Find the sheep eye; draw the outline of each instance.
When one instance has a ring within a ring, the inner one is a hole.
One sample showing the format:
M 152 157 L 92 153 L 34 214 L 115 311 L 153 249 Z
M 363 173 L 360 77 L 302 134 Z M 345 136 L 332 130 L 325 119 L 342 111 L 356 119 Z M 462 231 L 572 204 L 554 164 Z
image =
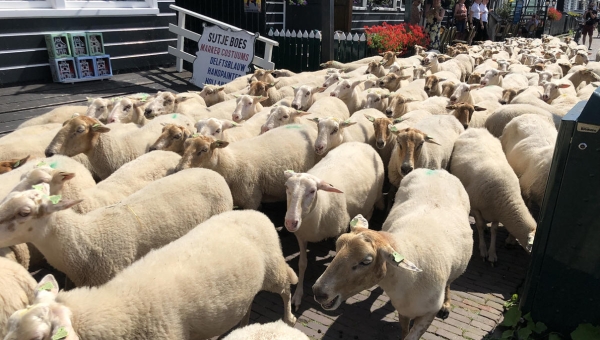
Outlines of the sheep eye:
M 332 131 L 331 135 L 332 135 L 338 132 L 339 130 L 340 129 L 336 128 Z
M 284 119 L 288 119 L 290 117 L 288 115 L 284 115 L 283 117 Z
M 220 133 L 221 131 L 221 129 L 218 129 L 214 132 L 216 133 Z
M 17 214 L 22 217 L 26 217 L 30 215 L 32 213 L 29 211 L 21 211 Z
M 131 109 L 131 105 L 128 105 L 124 107 L 124 111 L 129 111 Z
M 77 130 L 77 133 L 83 133 L 85 131 L 85 127 L 83 126 L 79 126 Z
M 306 93 L 305 95 L 307 98 L 310 94 L 311 93 Z
M 208 96 L 209 95 L 212 95 L 214 93 L 212 92 L 214 91 L 211 90 L 207 91 Z
M 165 100 L 164 103 L 164 105 L 168 105 L 169 104 L 173 102 L 170 100 Z
M 182 134 L 178 134 L 173 137 L 175 139 L 180 139 L 182 136 Z
M 309 194 L 313 194 L 317 191 L 315 189 L 311 189 L 309 192 Z
M 366 266 L 371 264 L 373 260 L 374 259 L 370 256 L 369 256 L 366 258 L 361 262 L 360 261 L 360 265 Z
M 421 142 L 417 147 L 417 149 L 419 149 L 423 146 L 424 142 Z
M 346 85 L 346 88 L 350 88 L 349 84 L 347 87 Z
M 381 99 L 377 98 L 373 101 L 375 102 L 379 102 L 380 100 Z

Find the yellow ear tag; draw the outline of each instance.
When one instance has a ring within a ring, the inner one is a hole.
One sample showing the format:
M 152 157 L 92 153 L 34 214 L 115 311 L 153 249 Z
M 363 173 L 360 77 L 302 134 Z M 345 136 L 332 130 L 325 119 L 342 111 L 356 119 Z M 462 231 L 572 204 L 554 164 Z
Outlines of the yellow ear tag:
M 402 263 L 400 262 L 404 261 L 404 256 L 403 256 L 396 252 L 395 252 L 392 254 L 394 258 L 394 261 L 397 263 Z
M 38 168 L 46 165 L 48 163 L 46 163 L 42 161 L 40 162 L 36 165 L 37 168 L 38 166 Z
M 68 335 L 68 333 L 64 326 L 63 328 L 61 325 L 58 330 L 51 338 L 51 340 L 58 340 L 66 338 Z
M 52 283 L 50 282 L 46 282 L 46 283 L 39 287 L 38 290 L 39 291 L 51 291 L 54 287 Z
M 60 202 L 62 198 L 61 195 L 52 195 L 54 196 L 49 196 L 48 198 L 54 205 Z
M 42 184 L 38 184 L 36 185 L 32 185 L 32 188 L 39 191 L 43 191 L 43 187 L 44 188 Z
M 92 128 L 95 128 L 101 126 L 101 124 L 97 123 L 93 125 L 92 124 Z

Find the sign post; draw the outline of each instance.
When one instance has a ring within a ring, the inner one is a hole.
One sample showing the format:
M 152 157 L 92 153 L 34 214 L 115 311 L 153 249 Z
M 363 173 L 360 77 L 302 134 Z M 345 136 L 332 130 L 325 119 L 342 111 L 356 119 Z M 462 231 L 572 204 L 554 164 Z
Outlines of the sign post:
M 203 88 L 205 84 L 209 84 L 220 85 L 228 83 L 238 77 L 246 75 L 249 71 L 249 65 L 253 61 L 254 55 L 255 42 L 257 35 L 253 35 L 245 30 L 238 31 L 226 30 L 218 26 L 205 26 L 201 37 L 198 43 L 198 48 L 197 56 L 193 64 L 193 75 L 190 82 L 199 87 Z

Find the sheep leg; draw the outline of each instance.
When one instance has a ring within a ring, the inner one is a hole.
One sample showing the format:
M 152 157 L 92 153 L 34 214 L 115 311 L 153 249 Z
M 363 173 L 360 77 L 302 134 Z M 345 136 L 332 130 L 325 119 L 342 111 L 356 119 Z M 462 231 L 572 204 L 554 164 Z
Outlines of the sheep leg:
M 434 313 L 428 314 L 418 317 L 414 319 L 413 325 L 408 335 L 404 340 L 419 340 L 426 331 L 431 324 L 436 315 L 435 311 Z
M 491 236 L 490 245 L 488 253 L 488 261 L 490 261 L 493 267 L 497 261 L 496 246 L 496 238 L 497 234 L 498 222 L 492 222 L 491 225 Z
M 249 323 L 251 313 L 252 309 L 252 303 L 249 304 L 248 310 L 244 317 L 242 319 L 239 325 L 240 328 L 243 327 L 247 326 Z
M 405 339 L 408 336 L 410 328 L 410 318 L 406 317 L 402 315 L 398 314 L 399 321 L 401 328 L 401 339 Z
M 444 302 L 441 308 L 438 312 L 436 316 L 441 319 L 444 320 L 448 318 L 451 307 L 450 298 L 450 284 L 447 284 L 445 288 Z
M 292 303 L 295 307 L 295 311 L 298 311 L 303 295 L 303 284 L 305 272 L 307 265 L 307 242 L 297 237 L 298 242 L 300 250 L 299 259 L 299 273 L 298 277 L 299 277 L 297 286 L 292 299 Z
M 517 241 L 515 237 L 511 234 L 509 234 L 505 241 L 506 246 L 513 246 L 517 245 Z
M 484 260 L 484 262 L 488 255 L 487 248 L 484 238 L 484 227 L 486 227 L 486 224 L 481 215 L 480 212 L 476 211 L 472 211 L 472 214 L 475 219 L 478 233 L 479 241 L 479 247 L 481 256 Z

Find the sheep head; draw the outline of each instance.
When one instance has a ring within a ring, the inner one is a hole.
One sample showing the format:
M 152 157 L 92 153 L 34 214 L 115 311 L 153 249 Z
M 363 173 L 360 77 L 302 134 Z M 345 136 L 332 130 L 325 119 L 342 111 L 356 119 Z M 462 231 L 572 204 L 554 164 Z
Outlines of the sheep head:
M 296 123 L 296 118 L 303 116 L 311 114 L 308 112 L 297 110 L 286 106 L 280 105 L 272 108 L 268 117 L 265 123 L 261 127 L 261 134 L 280 126 Z
M 14 159 L 6 161 L 0 161 L 0 174 L 6 173 L 11 171 L 21 166 L 27 162 L 30 156 L 31 155 L 29 155 L 24 158 L 20 159 Z
M 232 115 L 232 120 L 236 122 L 240 122 L 246 120 L 250 118 L 264 107 L 259 104 L 269 98 L 265 96 L 260 96 L 242 95 L 237 97 L 236 102 L 236 107 Z
M 542 96 L 542 99 L 548 103 L 550 103 L 559 96 L 560 96 L 560 89 L 564 88 L 568 88 L 572 85 L 568 83 L 560 83 L 554 82 L 550 81 L 552 82 L 544 82 L 542 85 L 544 89 L 544 92 Z
M 322 156 L 328 151 L 336 147 L 343 142 L 343 129 L 357 123 L 349 120 L 343 120 L 335 118 L 329 117 L 327 118 L 316 118 L 310 119 L 318 124 L 318 135 L 314 145 L 315 145 L 315 153 Z
M 483 76 L 480 81 L 481 86 L 494 85 L 498 85 L 502 79 L 502 77 L 508 73 L 508 71 L 502 71 L 495 69 L 488 69 Z
M 275 77 L 272 74 L 273 70 L 265 70 L 259 69 L 254 72 L 254 73 L 250 79 L 249 78 L 249 83 L 251 83 L 255 81 L 259 81 L 267 83 L 272 83 L 276 81 Z
M 498 100 L 501 105 L 510 104 L 515 97 L 519 94 L 526 90 L 527 88 L 516 90 L 518 89 L 504 89 L 502 93 L 502 98 Z
M 344 193 L 331 184 L 313 175 L 306 173 L 296 173 L 288 169 L 284 174 L 287 179 L 285 183 L 287 200 L 287 208 L 284 225 L 288 231 L 295 232 L 301 227 L 302 219 L 313 210 L 319 190 L 331 193 Z
M 86 116 L 98 119 L 105 119 L 109 114 L 113 108 L 114 102 L 113 98 L 87 98 L 90 103 L 87 110 L 85 114 Z
M 78 340 L 79 338 L 72 326 L 71 320 L 72 314 L 69 308 L 60 303 L 56 302 L 59 286 L 53 275 L 49 274 L 44 277 L 34 289 L 35 295 L 34 304 L 24 309 L 18 310 L 11 315 L 8 321 L 8 331 L 5 339 L 45 339 L 56 338 L 66 340 Z
M 250 87 L 247 94 L 251 96 L 257 96 L 255 97 L 261 96 L 267 98 L 268 96 L 268 92 L 271 88 L 275 87 L 276 83 L 274 82 L 270 83 L 259 81 L 254 81 L 250 83 Z
M 453 104 L 459 102 L 468 102 L 470 97 L 470 91 L 481 87 L 483 85 L 477 84 L 472 84 L 460 83 L 455 86 L 455 90 L 454 91 L 450 97 L 450 103 Z
M 352 82 L 346 79 L 345 79 L 341 81 L 340 81 L 336 87 L 330 94 L 331 97 L 336 97 L 342 99 L 349 98 L 351 97 L 354 90 L 362 81 L 361 80 L 357 80 Z
M 62 154 L 71 157 L 75 156 L 81 153 L 88 153 L 95 145 L 101 133 L 108 133 L 110 129 L 102 124 L 96 119 L 85 116 L 78 116 L 66 121 L 48 146 L 45 151 L 45 156 L 50 157 L 56 154 Z
M 195 135 L 187 139 L 184 145 L 184 153 L 176 168 L 176 172 L 187 168 L 200 167 L 212 169 L 217 165 L 218 157 L 213 157 L 215 150 L 221 148 L 225 148 L 229 143 L 225 141 L 219 140 L 211 136 Z
M 390 131 L 388 127 L 390 125 L 399 123 L 403 120 L 400 118 L 395 119 L 385 118 L 376 118 L 369 115 L 365 114 L 365 116 L 369 121 L 373 123 L 376 143 L 376 147 L 379 149 L 383 149 L 390 140 L 394 135 Z
M 431 75 L 426 78 L 425 83 L 424 90 L 427 94 L 429 96 L 433 96 L 431 92 L 437 88 L 439 83 L 442 82 L 446 80 L 445 78 L 440 78 L 434 75 Z
M 468 80 L 467 79 L 467 84 L 480 84 L 482 77 L 482 75 L 478 72 L 474 72 L 470 74 Z
M 195 125 L 196 129 L 199 135 L 210 136 L 220 140 L 225 140 L 224 131 L 228 129 L 243 126 L 232 121 L 224 119 L 210 118 L 199 120 Z
M 150 146 L 149 151 L 162 150 L 167 151 L 171 151 L 182 155 L 184 150 L 184 143 L 192 134 L 187 128 L 179 125 L 173 124 L 166 124 L 163 128 L 161 134 L 155 142 Z
M 107 123 L 129 123 L 142 124 L 144 107 L 149 102 L 133 100 L 129 98 L 125 97 L 118 101 L 114 106 L 112 110 L 107 119 Z
M 379 55 L 383 57 L 382 58 L 381 60 L 378 64 L 384 67 L 389 67 L 397 61 L 396 57 L 398 53 L 392 51 L 388 51 Z
M 389 92 L 385 91 L 369 90 L 366 97 L 366 103 L 363 109 L 372 108 L 384 112 L 388 105 Z
M 364 290 L 377 284 L 386 276 L 388 267 L 402 268 L 409 271 L 418 272 L 422 271 L 413 263 L 406 259 L 393 248 L 390 237 L 387 233 L 369 230 L 367 221 L 359 214 L 350 222 L 351 232 L 341 235 L 336 242 L 336 256 L 330 264 L 312 287 L 316 301 L 326 310 L 333 310 L 338 308 L 343 301 Z M 341 276 L 345 279 L 340 280 Z
M 398 89 L 400 85 L 401 80 L 407 80 L 411 78 L 411 76 L 409 75 L 403 76 L 399 76 L 393 73 L 388 73 L 388 74 L 378 79 L 378 87 L 386 89 L 390 91 L 394 91 Z
M 424 143 L 429 143 L 438 144 L 432 137 L 417 129 L 412 128 L 408 128 L 400 130 L 393 126 L 388 126 L 391 132 L 396 135 L 396 140 L 398 145 L 397 150 L 397 155 L 392 155 L 392 157 L 398 157 L 401 161 L 401 175 L 405 176 L 411 172 L 415 168 L 415 164 L 421 153 Z
M 467 129 L 470 122 L 472 118 L 474 111 L 484 111 L 487 109 L 478 106 L 467 103 L 461 103 L 453 104 L 446 107 L 446 109 L 450 110 L 454 110 L 453 115 L 455 116 L 465 129 Z
M 291 104 L 291 107 L 297 110 L 308 110 L 314 101 L 314 97 L 313 97 L 316 93 L 324 91 L 326 89 L 323 87 L 314 87 L 306 85 L 302 85 L 302 86 L 294 88 L 295 92 L 294 98 Z
M 389 104 L 385 112 L 388 118 L 398 118 L 407 113 L 408 109 L 407 104 L 417 100 L 405 96 L 400 94 L 391 93 L 390 96 Z
M 225 87 L 223 86 L 204 84 L 202 91 L 198 92 L 198 95 L 203 98 L 207 106 L 211 106 L 223 101 L 225 100 L 224 91 Z

